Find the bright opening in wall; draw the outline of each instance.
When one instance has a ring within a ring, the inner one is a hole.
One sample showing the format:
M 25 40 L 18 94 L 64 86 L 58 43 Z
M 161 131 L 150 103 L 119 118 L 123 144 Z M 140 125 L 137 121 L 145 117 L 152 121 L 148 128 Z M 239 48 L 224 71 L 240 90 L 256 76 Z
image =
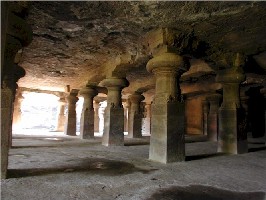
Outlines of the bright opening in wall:
M 23 92 L 23 99 L 20 106 L 14 107 L 13 126 L 13 134 L 22 135 L 64 135 L 64 132 L 57 132 L 58 123 L 58 119 L 60 111 L 60 104 L 59 100 L 60 98 L 52 94 L 41 93 L 29 92 Z M 99 122 L 99 132 L 95 133 L 98 137 L 103 134 L 104 124 L 104 111 L 107 105 L 107 101 L 102 101 L 100 105 L 98 112 Z M 76 104 L 76 134 L 79 135 L 80 133 L 80 122 L 81 114 L 83 106 L 84 98 L 79 96 L 79 100 Z M 66 105 L 64 115 L 67 116 L 67 103 Z
M 24 98 L 21 104 L 21 116 L 20 129 L 28 130 L 31 129 L 39 130 L 54 131 L 56 127 L 57 123 L 58 101 L 59 99 L 60 98 L 56 96 L 51 94 L 40 93 L 31 92 L 27 93 L 24 93 L 23 96 Z

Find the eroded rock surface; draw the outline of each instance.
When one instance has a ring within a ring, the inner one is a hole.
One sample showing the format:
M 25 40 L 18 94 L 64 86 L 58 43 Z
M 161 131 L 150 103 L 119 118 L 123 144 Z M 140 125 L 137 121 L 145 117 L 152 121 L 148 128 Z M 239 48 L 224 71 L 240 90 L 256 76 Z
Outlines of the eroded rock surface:
M 168 27 L 176 29 L 183 33 L 178 36 L 174 45 L 178 46 L 192 38 L 196 40 L 187 52 L 182 53 L 194 58 L 191 62 L 191 72 L 184 74 L 180 81 L 208 74 L 215 75 L 215 71 L 221 68 L 232 66 L 233 58 L 237 52 L 244 54 L 247 63 L 244 69 L 252 74 L 265 74 L 266 26 L 265 2 L 145 2 L 101 2 L 83 2 L 31 2 L 27 21 L 33 28 L 33 41 L 28 47 L 24 49 L 20 63 L 27 72 L 26 77 L 19 81 L 19 86 L 47 90 L 64 91 L 64 86 L 69 85 L 73 88 L 81 89 L 89 81 L 98 83 L 105 78 L 108 69 L 107 62 L 114 62 L 118 55 L 127 54 L 131 56 L 131 64 L 122 66 L 130 83 L 130 87 L 124 89 L 124 95 L 138 91 L 144 92 L 154 88 L 154 77 L 146 71 L 146 64 L 151 56 L 147 48 L 143 43 L 143 39 L 148 32 L 158 27 Z

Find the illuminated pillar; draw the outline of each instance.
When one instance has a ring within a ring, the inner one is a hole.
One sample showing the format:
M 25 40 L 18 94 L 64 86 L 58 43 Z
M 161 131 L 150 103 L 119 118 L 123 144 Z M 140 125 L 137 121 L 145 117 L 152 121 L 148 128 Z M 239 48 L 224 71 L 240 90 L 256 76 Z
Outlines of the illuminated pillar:
M 58 99 L 59 103 L 59 111 L 57 119 L 57 126 L 56 130 L 60 132 L 63 132 L 64 131 L 65 119 L 65 111 L 66 101 L 64 97 L 60 97 L 59 101 Z
M 82 111 L 80 123 L 80 138 L 83 139 L 90 139 L 94 138 L 94 115 L 93 102 L 93 98 L 97 95 L 97 91 L 94 87 L 87 84 L 86 87 L 81 90 L 80 91 L 80 96 L 81 94 L 84 98 L 83 108 Z
M 179 85 L 179 78 L 184 71 L 184 62 L 182 56 L 169 52 L 166 47 L 166 51 L 157 55 L 147 63 L 147 70 L 155 75 L 156 83 L 154 100 L 152 106 L 151 132 L 149 156 L 149 159 L 160 162 L 165 163 L 180 161 L 185 161 L 185 106 L 183 102 L 180 102 L 180 97 L 181 95 Z
M 102 86 L 106 87 L 108 91 L 107 100 L 107 106 L 105 110 L 104 117 L 104 131 L 102 139 L 102 145 L 109 146 L 119 146 L 124 145 L 124 111 L 122 105 L 121 92 L 123 88 L 129 85 L 128 81 L 127 80 L 123 78 L 112 77 L 110 78 L 104 79 L 104 80 L 100 82 L 100 86 Z

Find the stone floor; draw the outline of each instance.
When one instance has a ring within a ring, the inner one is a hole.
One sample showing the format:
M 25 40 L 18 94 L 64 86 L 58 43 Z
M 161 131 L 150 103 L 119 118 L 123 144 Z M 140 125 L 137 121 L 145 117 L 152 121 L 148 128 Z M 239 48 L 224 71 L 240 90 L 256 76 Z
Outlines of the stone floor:
M 1 181 L 1 198 L 7 200 L 25 199 L 32 200 L 45 200 L 49 199 L 60 200 L 89 199 L 93 200 L 98 199 L 110 200 L 115 199 L 163 199 L 168 200 L 172 199 L 183 200 L 195 199 L 200 200 L 263 200 L 266 196 L 266 148 L 262 139 L 249 139 L 249 153 L 240 155 L 228 155 L 216 154 L 216 142 L 206 142 L 204 137 L 186 137 L 186 162 L 164 164 L 148 161 L 149 143 L 149 136 L 141 139 L 125 139 L 125 146 L 119 147 L 106 147 L 101 145 L 101 138 L 97 136 L 96 140 L 81 140 L 76 137 L 57 135 L 55 133 L 48 136 L 37 135 L 33 136 L 25 135 L 14 135 L 13 147 L 10 151 L 8 179 Z

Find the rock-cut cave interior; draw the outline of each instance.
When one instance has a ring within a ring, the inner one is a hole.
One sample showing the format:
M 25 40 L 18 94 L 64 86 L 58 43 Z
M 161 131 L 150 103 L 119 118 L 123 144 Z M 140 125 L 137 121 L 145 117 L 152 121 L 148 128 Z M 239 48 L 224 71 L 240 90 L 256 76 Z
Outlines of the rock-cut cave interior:
M 266 2 L 262 1 L 64 1 L 1 1 L 1 198 L 8 200 L 42 199 L 75 200 L 79 199 L 168 200 L 172 199 L 185 200 L 264 200 L 266 196 L 266 122 L 266 11 Z

